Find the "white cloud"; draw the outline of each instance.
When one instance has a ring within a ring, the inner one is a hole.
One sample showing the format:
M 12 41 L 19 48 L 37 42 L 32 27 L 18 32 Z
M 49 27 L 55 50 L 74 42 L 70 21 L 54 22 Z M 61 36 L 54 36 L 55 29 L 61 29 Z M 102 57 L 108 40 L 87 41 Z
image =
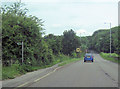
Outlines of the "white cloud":
M 52 27 L 60 27 L 62 25 L 60 24 L 52 24 Z
M 14 2 L 19 1 L 21 0 L 1 0 L 1 2 Z
M 22 3 L 23 2 L 40 2 L 42 3 L 53 2 L 51 3 L 55 2 L 53 3 L 64 2 L 118 2 L 120 0 L 21 0 Z M 20 0 L 0 0 L 3 2 L 13 2 L 20 1 Z
M 80 1 L 87 2 L 118 2 L 120 0 L 82 0 Z M 78 0 L 78 1 L 79 1 L 80 0 Z
M 61 0 L 23 0 L 23 2 L 38 2 L 43 3 L 52 2 L 56 3 L 60 1 Z
M 82 36 L 86 35 L 90 35 L 96 30 L 98 30 L 98 28 L 109 28 L 109 24 L 106 24 L 105 26 L 104 22 L 111 22 L 113 27 L 117 25 L 118 25 L 117 18 L 118 20 L 118 7 L 116 1 L 119 1 L 117 0 L 21 0 L 21 3 L 22 2 L 26 2 L 26 8 L 30 9 L 28 13 L 34 15 L 32 16 L 36 16 L 41 19 L 42 18 L 44 22 L 45 30 L 46 28 L 46 33 L 51 33 L 51 32 L 55 34 L 63 34 L 61 33 L 65 30 L 71 29 L 75 30 L 73 29 L 85 28 L 76 31 L 76 32 L 79 37 L 81 32 L 82 32 Z M 7 2 L 20 1 L 20 0 L 2 0 L 2 2 Z M 84 33 L 85 31 L 85 35 Z M 27 3 L 28 2 L 30 3 Z M 33 3 L 34 2 L 36 3 Z
M 88 0 L 86 1 L 93 2 L 118 2 L 120 0 Z
M 75 31 L 77 36 L 90 36 L 94 33 L 91 32 L 88 32 L 88 31 L 84 29 L 79 29 L 81 30 L 77 30 Z
M 54 3 L 59 2 L 61 1 L 59 0 L 0 0 L 3 2 L 17 2 L 15 1 L 19 2 L 17 1 L 26 2 L 36 2 L 43 3 L 52 2 L 56 2 Z
M 77 35 L 78 34 L 86 33 L 86 30 L 82 29 L 75 31 Z
M 86 31 L 87 30 L 81 29 L 79 30 L 77 30 L 75 31 L 77 36 L 81 36 L 85 35 Z

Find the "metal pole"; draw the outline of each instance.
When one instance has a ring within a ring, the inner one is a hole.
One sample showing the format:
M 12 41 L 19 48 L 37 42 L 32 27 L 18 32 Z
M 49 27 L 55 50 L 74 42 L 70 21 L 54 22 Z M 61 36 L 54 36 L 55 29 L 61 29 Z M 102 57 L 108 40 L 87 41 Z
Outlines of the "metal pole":
M 23 40 L 22 43 L 22 65 L 23 63 L 24 57 L 23 59 L 24 55 L 23 56 L 24 52 L 23 54 L 24 51 Z
M 111 22 L 110 24 L 110 57 L 111 55 Z
M 110 25 L 110 57 L 111 55 L 111 23 L 109 23 Z M 106 22 L 105 24 L 107 24 Z

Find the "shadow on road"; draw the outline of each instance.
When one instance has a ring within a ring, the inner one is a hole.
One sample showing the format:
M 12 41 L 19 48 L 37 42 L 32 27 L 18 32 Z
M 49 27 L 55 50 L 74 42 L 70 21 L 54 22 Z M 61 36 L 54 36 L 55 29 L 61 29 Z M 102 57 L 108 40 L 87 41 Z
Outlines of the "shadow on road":
M 85 61 L 87 62 L 83 62 L 86 63 L 95 63 L 91 61 Z

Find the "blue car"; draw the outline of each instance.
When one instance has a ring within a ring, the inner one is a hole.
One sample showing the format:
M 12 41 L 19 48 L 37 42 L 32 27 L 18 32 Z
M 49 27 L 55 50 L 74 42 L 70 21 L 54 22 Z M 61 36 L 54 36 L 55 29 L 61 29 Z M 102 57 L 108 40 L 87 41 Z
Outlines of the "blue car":
M 93 63 L 93 55 L 89 53 L 86 53 L 84 57 L 84 62 L 88 61 L 92 61 Z

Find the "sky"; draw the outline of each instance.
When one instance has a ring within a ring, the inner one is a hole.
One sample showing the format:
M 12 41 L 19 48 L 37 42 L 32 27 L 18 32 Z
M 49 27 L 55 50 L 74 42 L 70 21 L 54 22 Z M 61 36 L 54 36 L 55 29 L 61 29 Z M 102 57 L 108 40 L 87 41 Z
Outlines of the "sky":
M 29 10 L 27 14 L 35 16 L 43 20 L 44 22 L 44 26 L 43 27 L 45 30 L 46 35 L 49 34 L 62 35 L 65 30 L 68 30 L 73 29 L 79 37 L 81 33 L 81 36 L 88 36 L 92 35 L 94 31 L 101 29 L 106 29 L 110 28 L 109 22 L 110 23 L 112 24 L 112 27 L 118 26 L 118 1 L 120 0 L 21 0 L 22 3 L 25 3 L 25 7 Z M 10 2 L 15 2 L 20 0 L 2 0 L 2 4 L 10 4 Z M 103 24 L 106 22 L 108 24 Z

